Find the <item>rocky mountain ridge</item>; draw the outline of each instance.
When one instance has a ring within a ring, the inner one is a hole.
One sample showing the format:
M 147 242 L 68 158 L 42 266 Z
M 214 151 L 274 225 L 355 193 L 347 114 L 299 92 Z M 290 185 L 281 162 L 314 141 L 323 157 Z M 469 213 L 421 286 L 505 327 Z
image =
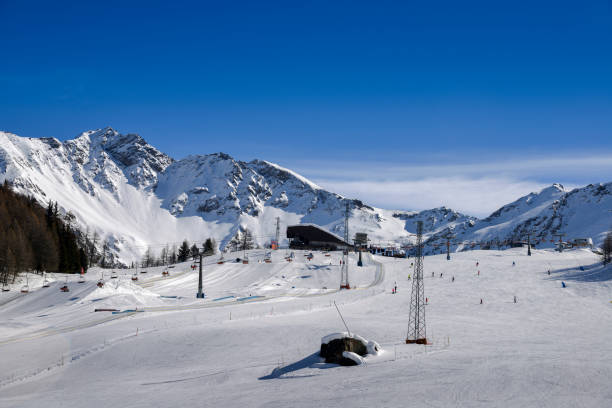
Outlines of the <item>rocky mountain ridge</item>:
M 86 131 L 74 139 L 61 142 L 55 138 L 36 139 L 0 132 L 0 181 L 9 180 L 17 191 L 33 196 L 42 203 L 57 201 L 64 212 L 72 213 L 82 229 L 98 233 L 124 262 L 136 259 L 149 247 L 153 249 L 187 239 L 198 242 L 213 236 L 222 247 L 242 229 L 249 228 L 260 246 L 273 239 L 277 216 L 283 226 L 298 223 L 314 223 L 343 236 L 343 220 L 346 202 L 350 203 L 351 237 L 356 232 L 366 232 L 374 243 L 385 245 L 390 243 L 407 244 L 413 241 L 417 220 L 423 220 L 429 243 L 438 243 L 449 230 L 457 236 L 457 240 L 487 240 L 520 234 L 527 227 L 539 228 L 543 237 L 561 231 L 583 235 L 589 233 L 597 241 L 607 227 L 599 220 L 610 202 L 610 184 L 589 186 L 569 192 L 556 184 L 538 193 L 532 193 L 501 208 L 482 220 L 443 207 L 418 212 L 389 210 L 372 207 L 356 199 L 349 199 L 324 189 L 290 170 L 264 160 L 239 161 L 224 153 L 190 156 L 178 161 L 161 152 L 137 134 L 122 134 L 111 128 Z M 592 210 L 600 216 L 585 217 Z

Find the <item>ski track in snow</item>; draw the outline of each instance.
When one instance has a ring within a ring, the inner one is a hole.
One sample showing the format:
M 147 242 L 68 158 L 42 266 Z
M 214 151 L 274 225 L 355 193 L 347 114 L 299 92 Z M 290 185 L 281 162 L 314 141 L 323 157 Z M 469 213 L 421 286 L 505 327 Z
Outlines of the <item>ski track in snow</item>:
M 338 291 L 340 253 L 327 257 L 318 252 L 310 263 L 298 250 L 292 263 L 284 261 L 285 250 L 274 251 L 272 264 L 262 263 L 264 251 L 251 251 L 249 266 L 230 262 L 220 266 L 210 261 L 204 268 L 205 301 L 195 299 L 198 272 L 187 264 L 177 265 L 168 278 L 160 278 L 161 268 L 150 268 L 147 274 L 139 274 L 138 286 L 129 280 L 133 271 L 120 271 L 117 281 L 108 279 L 104 290 L 96 289 L 97 271 L 89 273 L 85 285 L 70 281 L 71 292 L 64 294 L 57 289 L 64 277 L 55 275 L 55 285 L 7 301 L 4 293 L 0 295 L 0 356 L 2 362 L 0 407 L 155 406 L 182 405 L 242 407 L 249 406 L 390 406 L 455 406 L 546 407 L 609 406 L 612 396 L 608 382 L 612 374 L 612 329 L 608 323 L 612 317 L 612 271 L 595 266 L 597 257 L 585 249 L 559 253 L 538 249 L 528 258 L 522 248 L 504 251 L 474 251 L 455 254 L 449 263 L 444 255 L 425 257 L 425 277 L 427 332 L 432 346 L 404 345 L 411 282 L 407 280 L 411 260 L 364 256 L 365 267 L 356 268 L 356 258 L 351 258 L 351 282 L 358 290 Z M 320 337 L 344 328 L 332 304 L 335 299 L 352 331 L 380 343 L 383 349 L 381 355 L 368 357 L 364 366 L 345 368 L 318 362 L 317 354 Z M 145 310 L 115 315 L 92 312 L 95 307 Z M 396 281 L 399 294 L 389 294 Z M 40 284 L 32 277 L 31 288 Z

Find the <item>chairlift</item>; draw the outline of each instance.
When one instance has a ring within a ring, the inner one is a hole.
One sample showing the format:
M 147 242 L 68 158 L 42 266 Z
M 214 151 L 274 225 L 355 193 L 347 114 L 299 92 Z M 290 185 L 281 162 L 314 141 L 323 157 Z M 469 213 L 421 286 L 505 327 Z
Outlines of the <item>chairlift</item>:
M 102 272 L 100 276 L 100 278 L 97 283 L 97 287 L 100 288 L 102 288 L 103 287 L 105 283 L 104 278 L 104 273 Z
M 46 277 L 46 273 L 44 273 L 43 276 L 43 282 L 42 287 L 44 288 L 48 288 L 50 285 L 50 283 Z
M 134 281 L 138 281 L 138 276 L 136 272 L 132 275 L 131 280 Z
M 143 269 L 139 272 L 142 274 L 146 274 L 147 272 L 147 270 L 145 269 Z
M 111 279 L 117 279 L 118 277 L 118 276 L 117 272 L 113 270 L 111 275 Z
M 248 255 L 245 254 L 245 255 L 242 260 L 243 265 L 244 264 L 248 264 L 249 262 Z
M 69 289 L 67 284 L 68 278 L 67 276 L 66 279 L 65 284 L 59 289 L 63 292 L 69 292 Z
M 164 277 L 169 276 L 169 272 L 167 269 L 162 272 L 162 277 Z
M 29 283 L 27 275 L 26 276 L 26 283 L 21 289 L 21 293 L 28 293 L 29 291 Z

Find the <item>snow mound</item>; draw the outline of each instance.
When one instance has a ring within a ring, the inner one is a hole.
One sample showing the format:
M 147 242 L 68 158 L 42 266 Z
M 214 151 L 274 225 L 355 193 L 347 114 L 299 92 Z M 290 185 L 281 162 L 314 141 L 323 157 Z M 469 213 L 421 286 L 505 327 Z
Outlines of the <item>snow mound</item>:
M 86 296 L 81 303 L 89 303 L 94 302 L 98 305 L 117 308 L 159 305 L 164 304 L 163 300 L 159 295 L 129 281 L 116 281 L 107 281 L 102 288 L 97 288 Z

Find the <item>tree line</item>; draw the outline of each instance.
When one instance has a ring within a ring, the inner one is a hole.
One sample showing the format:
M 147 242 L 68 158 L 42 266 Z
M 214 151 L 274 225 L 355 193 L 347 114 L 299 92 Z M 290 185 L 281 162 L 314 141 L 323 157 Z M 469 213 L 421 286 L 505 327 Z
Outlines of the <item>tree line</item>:
M 198 255 L 199 257 L 200 249 L 194 242 L 191 246 L 186 238 L 178 248 L 175 244 L 171 247 L 167 245 L 167 246 L 161 249 L 159 256 L 156 256 L 151 247 L 148 248 L 141 261 L 140 266 L 144 268 L 185 262 L 190 258 L 195 259 Z M 207 238 L 202 247 L 203 256 L 210 256 L 215 254 L 217 244 L 213 238 Z
M 42 207 L 34 198 L 14 192 L 6 180 L 0 187 L 0 274 L 3 282 L 13 281 L 18 272 L 31 271 L 39 273 L 43 271 L 66 273 L 79 273 L 81 269 L 86 270 L 89 264 L 88 256 L 81 238 L 83 234 L 71 225 L 71 217 L 64 218 L 59 214 L 57 202 L 49 202 L 47 208 Z
M 255 245 L 253 236 L 250 230 L 245 227 L 241 227 L 227 244 L 228 248 L 235 252 L 241 250 L 247 250 L 254 249 L 256 245 Z

